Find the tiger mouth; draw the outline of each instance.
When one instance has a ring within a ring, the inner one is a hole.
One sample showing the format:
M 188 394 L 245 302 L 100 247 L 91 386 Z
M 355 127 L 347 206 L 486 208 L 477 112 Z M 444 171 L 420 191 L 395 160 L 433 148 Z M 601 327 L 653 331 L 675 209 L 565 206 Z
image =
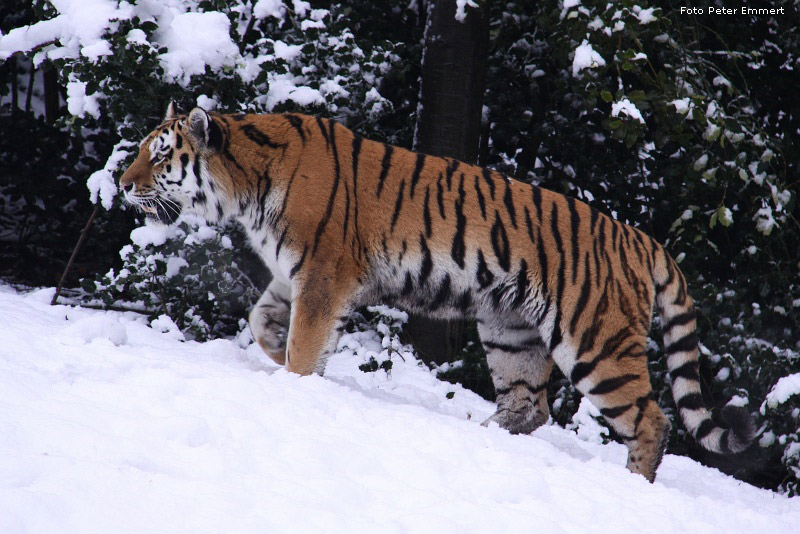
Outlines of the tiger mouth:
M 175 222 L 179 217 L 181 213 L 180 206 L 176 203 L 169 201 L 156 201 L 145 204 L 137 204 L 137 207 L 144 212 L 147 219 L 153 221 L 169 225 Z

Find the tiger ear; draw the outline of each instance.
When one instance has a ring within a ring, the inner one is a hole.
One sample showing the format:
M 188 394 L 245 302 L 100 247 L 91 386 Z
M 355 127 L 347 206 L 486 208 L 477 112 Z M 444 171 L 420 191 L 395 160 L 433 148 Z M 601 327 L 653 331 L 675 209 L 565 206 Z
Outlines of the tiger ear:
M 163 119 L 165 122 L 174 118 L 175 118 L 176 114 L 175 109 L 175 105 L 174 101 L 170 100 L 164 119 Z
M 192 136 L 200 148 L 206 148 L 209 143 L 209 136 L 210 125 L 212 122 L 210 117 L 206 111 L 199 107 L 195 107 L 190 113 L 188 117 L 189 127 L 189 131 Z

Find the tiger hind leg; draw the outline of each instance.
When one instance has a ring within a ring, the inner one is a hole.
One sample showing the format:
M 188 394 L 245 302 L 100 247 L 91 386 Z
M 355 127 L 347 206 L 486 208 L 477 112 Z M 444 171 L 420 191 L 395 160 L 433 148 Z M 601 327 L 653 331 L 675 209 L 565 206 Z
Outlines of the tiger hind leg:
M 664 454 L 671 425 L 653 398 L 649 375 L 646 363 L 645 336 L 627 335 L 622 331 L 602 344 L 599 352 L 583 354 L 573 366 L 566 366 L 573 385 L 597 407 L 605 419 L 626 444 L 628 451 L 627 469 L 642 475 L 651 483 Z M 562 364 L 562 355 L 556 355 L 556 362 Z
M 495 414 L 482 423 L 486 426 L 493 421 L 513 434 L 529 434 L 549 419 L 549 412 L 546 393 L 553 361 L 539 336 L 538 330 L 514 318 L 507 321 L 480 321 L 478 325 L 479 333 L 485 350 L 495 389 L 498 408 Z

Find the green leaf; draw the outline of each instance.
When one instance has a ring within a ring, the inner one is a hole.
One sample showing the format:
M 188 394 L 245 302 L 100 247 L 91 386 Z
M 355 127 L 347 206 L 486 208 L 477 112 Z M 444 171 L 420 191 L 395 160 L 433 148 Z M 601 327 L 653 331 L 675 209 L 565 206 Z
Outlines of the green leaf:
M 607 90 L 603 90 L 600 94 L 601 98 L 604 102 L 609 103 L 613 101 L 613 97 L 611 93 Z

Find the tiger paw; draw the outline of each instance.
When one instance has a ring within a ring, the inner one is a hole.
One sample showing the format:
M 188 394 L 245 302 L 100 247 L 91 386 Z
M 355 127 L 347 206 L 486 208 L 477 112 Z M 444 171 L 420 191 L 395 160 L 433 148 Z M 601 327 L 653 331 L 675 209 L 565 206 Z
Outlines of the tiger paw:
M 495 422 L 502 428 L 507 430 L 512 434 L 529 434 L 547 421 L 548 416 L 540 413 L 532 409 L 524 409 L 517 411 L 506 409 L 499 409 L 496 413 L 483 422 L 481 426 L 488 426 L 491 422 Z

